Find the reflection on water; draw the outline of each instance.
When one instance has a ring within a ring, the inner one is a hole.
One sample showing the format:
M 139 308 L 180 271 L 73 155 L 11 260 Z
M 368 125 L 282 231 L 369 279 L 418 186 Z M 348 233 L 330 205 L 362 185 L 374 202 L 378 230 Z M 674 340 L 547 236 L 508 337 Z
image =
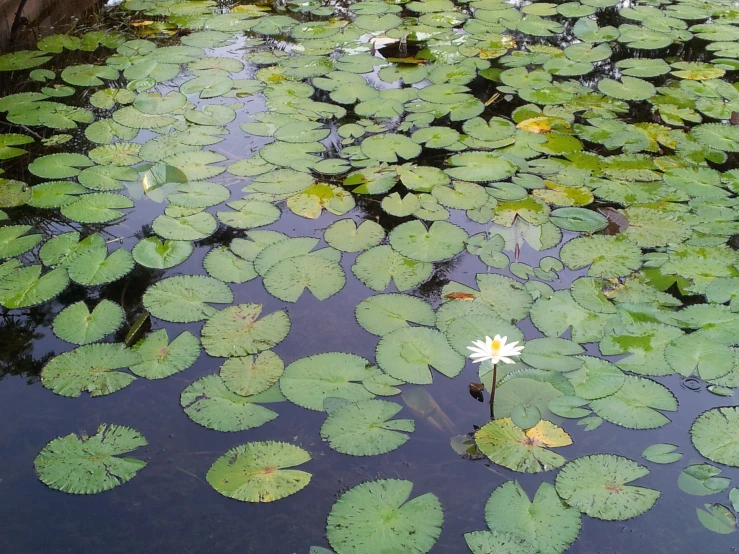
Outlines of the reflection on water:
M 1 0 L 0 5 L 0 51 L 19 50 L 34 47 L 38 39 L 50 34 L 63 31 L 86 11 L 101 4 L 100 0 L 76 0 L 72 1 L 50 0 Z
M 421 389 L 409 388 L 403 398 L 409 406 L 397 417 L 413 417 L 418 425 L 407 446 L 385 455 L 362 458 L 346 457 L 329 449 L 317 434 L 326 414 L 307 411 L 287 402 L 278 405 L 279 418 L 259 428 L 237 433 L 218 433 L 194 424 L 182 411 L 178 396 L 186 386 L 218 369 L 220 361 L 203 354 L 192 368 L 160 381 L 140 380 L 109 397 L 68 399 L 51 393 L 39 384 L 39 371 L 52 356 L 71 349 L 51 332 L 52 320 L 63 308 L 81 300 L 110 299 L 125 308 L 126 322 L 113 338 L 120 343 L 143 312 L 142 297 L 148 287 L 167 276 L 203 273 L 202 259 L 213 246 L 227 245 L 243 232 L 223 227 L 197 244 L 193 256 L 172 270 L 154 270 L 139 266 L 123 279 L 100 287 L 71 286 L 53 301 L 27 309 L 0 312 L 0 479 L 0 519 L 3 523 L 0 540 L 14 554 L 46 553 L 153 552 L 171 553 L 236 552 L 307 554 L 310 545 L 325 545 L 325 518 L 339 494 L 367 479 L 406 478 L 415 482 L 414 493 L 435 492 L 445 509 L 445 525 L 433 553 L 462 553 L 461 534 L 485 528 L 484 505 L 493 489 L 508 480 L 516 479 L 532 497 L 540 482 L 552 480 L 552 474 L 522 475 L 485 461 L 462 460 L 449 446 L 451 435 L 469 432 L 487 421 L 487 407 L 468 396 L 468 382 L 478 380 L 477 367 L 470 364 L 454 381 L 436 373 L 434 385 Z M 696 392 L 680 387 L 676 376 L 663 379 L 680 400 L 681 409 L 665 429 L 635 432 L 608 425 L 593 433 L 553 415 L 553 422 L 566 426 L 575 443 L 564 450 L 567 459 L 598 452 L 615 452 L 639 461 L 644 448 L 658 442 L 674 442 L 685 455 L 681 464 L 653 468 L 647 486 L 663 491 L 656 507 L 634 521 L 610 523 L 587 518 L 581 536 L 568 551 L 578 554 L 728 552 L 734 548 L 734 538 L 710 534 L 695 519 L 695 509 L 704 505 L 704 498 L 686 496 L 676 488 L 677 475 L 685 465 L 702 461 L 689 442 L 689 427 L 701 411 L 727 402 L 704 391 Z M 52 438 L 72 432 L 93 432 L 101 421 L 131 426 L 145 435 L 150 445 L 136 453 L 150 463 L 132 482 L 100 495 L 78 497 L 49 490 L 34 476 L 33 461 L 41 447 Z M 307 489 L 286 501 L 260 505 L 243 504 L 220 496 L 203 479 L 214 460 L 237 443 L 260 440 L 285 440 L 307 449 L 314 459 L 303 468 L 314 475 Z M 349 279 L 346 287 L 325 303 L 307 295 L 286 307 L 292 323 L 289 339 L 273 349 L 288 364 L 299 358 L 330 351 L 350 352 L 374 360 L 377 339 L 356 323 L 354 309 L 371 291 L 351 276 L 356 254 L 344 254 L 341 263 Z M 111 250 L 121 247 L 129 250 L 141 239 L 151 235 L 151 222 L 165 207 L 144 196 L 126 217 L 112 225 L 86 227 L 103 235 Z M 464 254 L 436 265 L 433 277 L 413 292 L 438 308 L 443 286 L 453 280 L 475 288 L 475 275 L 492 271 L 477 258 Z M 87 9 L 94 3 L 39 3 L 29 0 L 23 12 L 29 23 L 17 34 L 14 51 L 31 38 L 49 31 L 57 21 Z M 264 109 L 262 98 L 247 98 L 236 120 L 227 125 L 228 139 L 211 148 L 234 161 L 259 148 L 265 140 L 242 134 L 238 125 L 249 120 L 249 114 Z M 30 225 L 48 238 L 71 229 L 81 230 L 54 212 L 20 208 L 11 212 L 12 222 Z M 268 228 L 294 236 L 323 237 L 323 230 L 340 217 L 325 213 L 317 220 L 302 219 L 284 209 L 280 220 Z M 233 286 L 235 303 L 262 303 L 267 314 L 286 306 L 266 292 L 259 279 Z M 351 218 L 375 221 L 388 231 L 409 219 L 388 216 L 376 198 L 359 197 Z M 507 254 L 535 268 L 544 256 L 557 256 L 558 247 L 539 252 L 516 236 L 518 247 Z M 617 46 L 610 61 L 582 80 L 587 85 L 614 74 L 613 62 L 632 55 Z M 27 157 L 3 165 L 8 175 L 36 185 L 38 179 L 26 171 Z M 455 212 L 450 221 L 463 226 L 470 235 L 490 229 Z M 563 290 L 585 272 L 562 271 L 552 287 Z M 564 44 L 574 39 L 568 26 L 562 36 L 529 40 L 531 44 Z M 673 47 L 670 53 L 694 60 L 702 57 L 691 43 Z M 489 111 L 506 116 L 523 101 L 505 98 Z M 230 187 L 234 198 L 245 183 L 224 173 L 213 180 Z M 201 324 L 166 324 L 171 338 L 186 329 L 199 336 Z M 619 25 L 615 8 L 598 11 L 598 25 Z M 4 3 L 4 40 L 8 41 L 16 6 Z M 528 340 L 543 336 L 527 318 L 518 324 Z M 93 62 L 96 54 L 70 53 L 62 64 Z M 79 135 L 63 148 L 87 151 L 92 146 Z M 634 121 L 647 121 L 651 115 L 644 106 L 631 106 Z M 490 98 L 495 89 L 491 82 L 478 79 L 480 97 Z M 239 44 L 213 53 L 241 57 Z M 162 94 L 179 86 L 179 81 L 157 87 Z M 2 83 L 3 93 L 16 92 L 17 83 Z M 253 77 L 255 66 L 248 66 L 238 77 Z M 79 92 L 70 101 L 81 106 L 87 99 Z M 429 157 L 427 165 L 441 165 L 443 160 Z M 723 474 L 736 479 L 738 471 L 726 469 Z M 588 354 L 598 355 L 597 346 L 588 345 Z M 165 326 L 155 319 L 152 331 Z

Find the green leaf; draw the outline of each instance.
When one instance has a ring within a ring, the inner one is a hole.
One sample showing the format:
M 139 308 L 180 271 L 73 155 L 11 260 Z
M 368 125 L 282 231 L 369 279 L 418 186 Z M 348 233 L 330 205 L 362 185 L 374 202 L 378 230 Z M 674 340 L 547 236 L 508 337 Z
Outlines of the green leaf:
M 377 346 L 376 357 L 378 363 L 383 370 L 391 376 L 409 383 L 418 384 L 429 384 L 433 381 L 431 367 L 448 377 L 454 377 L 462 371 L 465 361 L 463 357 L 453 350 L 442 333 L 436 330 L 418 327 L 410 327 L 398 329 L 383 336 Z
M 284 364 L 280 357 L 268 350 L 260 353 L 256 356 L 231 357 L 220 367 L 220 376 L 227 388 L 238 395 L 245 396 L 258 394 L 267 390 L 278 382 L 284 371 Z
M 233 302 L 233 294 L 230 288 L 225 283 L 210 277 L 194 275 L 172 277 L 159 281 L 148 288 L 143 297 L 143 303 L 146 309 L 154 316 L 165 321 L 184 323 L 199 321 L 209 318 L 218 311 L 207 303 L 219 303 L 228 304 Z
M 51 179 L 61 179 L 78 175 L 81 168 L 89 167 L 95 164 L 88 157 L 81 154 L 71 153 L 58 153 L 44 156 L 37 158 L 28 166 L 28 170 L 35 175 L 42 178 Z
M 103 79 L 108 80 L 114 80 L 119 78 L 119 71 L 109 66 L 98 66 L 90 64 L 84 64 L 66 67 L 61 74 L 61 78 L 68 83 L 77 86 L 99 86 L 104 84 Z
M 591 402 L 590 407 L 598 415 L 607 421 L 631 429 L 651 429 L 661 427 L 670 422 L 669 418 L 664 415 L 659 411 L 677 411 L 678 406 L 675 397 L 666 387 L 649 379 L 633 376 L 626 376 L 623 386 L 614 394 Z
M 396 163 L 400 157 L 407 160 L 417 157 L 421 152 L 421 146 L 404 135 L 389 133 L 370 137 L 364 140 L 361 145 L 361 150 L 368 158 L 391 163 Z
M 577 270 L 589 266 L 588 275 L 592 277 L 604 277 L 608 278 L 626 276 L 640 267 L 642 262 L 641 250 L 634 244 L 628 240 L 612 236 L 595 235 L 587 237 L 579 237 L 570 241 L 563 246 L 560 252 L 560 258 L 569 269 Z
M 570 231 L 594 233 L 604 228 L 608 225 L 608 221 L 604 216 L 597 212 L 586 208 L 569 207 L 553 210 L 550 214 L 549 218 L 552 223 L 558 227 Z
M 195 241 L 204 239 L 212 235 L 216 230 L 218 225 L 216 220 L 210 213 L 204 212 L 200 212 L 194 214 L 176 218 L 165 215 L 160 215 L 155 218 L 152 224 L 152 230 L 162 238 L 175 241 Z
M 360 383 L 379 374 L 379 370 L 362 357 L 351 354 L 332 352 L 305 357 L 289 364 L 280 380 L 280 388 L 287 399 L 298 405 L 311 410 L 324 411 L 323 400 L 329 397 L 342 398 L 353 402 L 374 398 L 374 394 L 369 391 Z
M 385 235 L 384 229 L 378 224 L 370 220 L 363 221 L 358 227 L 353 219 L 342 219 L 331 224 L 324 233 L 324 239 L 329 245 L 338 250 L 345 252 L 361 252 L 378 245 L 384 239 Z
M 436 322 L 436 316 L 432 307 L 427 303 L 419 298 L 401 294 L 382 294 L 369 297 L 358 304 L 355 311 L 357 320 L 362 327 L 372 334 L 383 336 L 398 329 L 409 327 L 409 322 L 419 325 L 434 326 Z
M 59 355 L 54 358 L 42 369 L 41 378 L 43 386 L 59 395 L 76 398 L 83 392 L 89 392 L 92 397 L 111 394 L 131 384 L 136 379 L 133 375 L 116 370 L 139 363 L 141 359 L 137 353 L 121 344 L 111 343 L 89 344 Z
M 610 454 L 598 454 L 575 459 L 562 468 L 557 476 L 555 484 L 557 493 L 569 505 L 594 518 L 612 521 L 622 521 L 641 515 L 652 507 L 660 496 L 660 491 L 626 484 L 650 474 L 646 468 L 627 458 Z
M 333 449 L 344 454 L 363 456 L 383 454 L 396 449 L 405 443 L 410 437 L 406 433 L 412 432 L 415 427 L 413 420 L 407 419 L 390 419 L 402 409 L 402 405 L 382 400 L 370 399 L 341 405 L 332 411 L 320 429 L 321 438 Z
M 412 260 L 398 253 L 389 245 L 381 245 L 372 248 L 359 255 L 352 268 L 354 275 L 368 287 L 376 291 L 384 291 L 393 282 L 399 291 L 405 291 L 415 288 L 429 279 L 433 272 L 433 264 Z
M 739 436 L 736 431 L 739 427 L 739 408 L 733 407 L 723 407 L 709 410 L 700 415 L 693 424 L 690 431 L 693 444 L 700 453 L 711 461 L 739 468 Z
M 53 328 L 55 334 L 61 339 L 74 344 L 81 345 L 92 343 L 97 341 L 119 329 L 124 320 L 124 313 L 121 307 L 117 304 L 108 300 L 103 300 L 95 306 L 91 313 L 84 301 L 80 301 L 67 307 L 54 319 Z
M 135 261 L 142 266 L 155 269 L 166 269 L 177 266 L 187 260 L 194 250 L 192 243 L 187 241 L 178 241 L 162 240 L 157 237 L 149 237 L 138 242 L 132 250 L 132 254 Z
M 422 262 L 428 262 L 441 261 L 453 257 L 464 249 L 464 244 L 468 236 L 466 232 L 455 225 L 441 221 L 434 222 L 428 229 L 419 221 L 411 221 L 402 224 L 392 230 L 389 236 L 390 245 L 396 252 L 410 259 Z
M 496 531 L 491 532 L 487 531 L 476 531 L 465 533 L 464 537 L 467 544 L 473 554 L 488 554 L 492 552 L 510 554 L 528 554 L 532 552 L 532 546 L 523 539 L 515 535 L 508 533 L 500 533 Z
M 297 302 L 306 288 L 319 300 L 323 300 L 339 292 L 345 286 L 346 278 L 344 271 L 338 263 L 314 253 L 306 255 L 297 256 L 282 260 L 273 265 L 265 275 L 263 280 L 264 286 L 270 294 L 279 299 L 288 302 Z
M 167 329 L 161 329 L 148 335 L 134 346 L 133 350 L 139 354 L 142 361 L 128 368 L 137 376 L 149 379 L 161 379 L 173 375 L 190 367 L 201 354 L 200 341 L 190 331 L 184 331 L 169 344 Z
M 10 225 L 12 226 L 0 227 L 0 259 L 8 258 L 18 256 L 34 248 L 42 239 L 43 235 L 37 234 L 22 236 L 32 228 L 28 225 Z
M 695 496 L 705 496 L 715 494 L 721 492 L 727 488 L 731 481 L 728 477 L 718 477 L 722 470 L 709 464 L 700 464 L 689 466 L 682 471 L 678 479 L 678 486 L 682 491 Z
M 271 410 L 258 404 L 261 395 L 255 395 L 248 397 L 238 395 L 227 389 L 218 375 L 207 375 L 188 386 L 181 394 L 180 402 L 186 414 L 195 422 L 210 429 L 225 432 L 236 432 L 258 427 L 275 419 L 279 415 Z
M 62 268 L 57 268 L 41 276 L 42 265 L 31 265 L 0 272 L 0 305 L 10 309 L 15 309 L 34 306 L 41 304 L 60 294 L 69 285 L 69 278 L 66 270 Z M 6 267 L 7 262 L 0 267 Z
M 80 196 L 79 199 L 62 207 L 61 212 L 64 216 L 79 223 L 85 223 L 89 224 L 98 223 L 108 223 L 124 217 L 124 213 L 118 210 L 133 208 L 133 202 L 128 198 L 120 194 L 109 192 L 100 192 L 87 194 Z
M 263 306 L 259 304 L 242 304 L 235 306 L 231 306 L 212 315 L 202 329 L 201 338 L 203 346 L 208 354 L 215 357 L 245 356 L 270 349 L 284 340 L 290 329 L 290 320 L 285 311 L 277 311 L 260 318 Z
M 731 372 L 734 365 L 733 350 L 727 346 L 698 335 L 691 334 L 681 336 L 673 340 L 665 349 L 665 357 L 670 367 L 678 373 L 686 377 L 697 373 L 703 380 L 715 380 Z
M 410 481 L 389 479 L 363 483 L 344 493 L 334 505 L 328 517 L 327 538 L 333 549 L 339 554 L 372 554 L 382 552 L 402 552 L 411 554 L 425 554 L 432 549 L 440 534 L 443 522 L 443 511 L 437 496 L 428 493 L 409 500 L 413 485 Z
M 621 76 L 621 82 L 609 78 L 601 79 L 598 83 L 598 89 L 603 93 L 607 95 L 618 99 L 634 101 L 649 99 L 656 94 L 656 89 L 651 83 L 638 78 L 626 76 Z
M 572 444 L 570 436 L 563 430 L 550 422 L 542 420 L 530 429 L 524 430 L 515 425 L 511 419 L 507 417 L 489 422 L 475 433 L 475 440 L 479 449 L 493 462 L 514 471 L 529 473 L 536 473 L 557 468 L 564 464 L 566 460 L 560 455 L 547 449 L 551 447 L 560 447 Z
M 729 534 L 735 531 L 737 526 L 736 516 L 726 506 L 719 504 L 705 504 L 705 509 L 696 508 L 698 520 L 708 529 L 720 534 Z
M 541 338 L 528 341 L 525 345 L 525 349 L 521 356 L 521 360 L 525 363 L 533 367 L 545 370 L 561 372 L 569 372 L 579 369 L 584 363 L 583 359 L 574 355 L 583 353 L 583 348 L 578 344 L 568 340 L 559 338 Z
M 499 154 L 488 152 L 470 152 L 452 156 L 448 161 L 453 167 L 444 171 L 453 178 L 476 182 L 500 181 L 509 177 L 516 173 L 518 166 L 508 159 Z
M 230 450 L 218 459 L 208 471 L 206 479 L 216 491 L 227 497 L 246 502 L 270 502 L 287 497 L 305 488 L 311 480 L 311 474 L 299 470 L 287 469 L 310 461 L 311 457 L 308 452 L 297 446 L 282 442 L 267 441 L 246 443 Z
M 566 550 L 578 537 L 581 526 L 581 516 L 577 509 L 566 506 L 558 496 L 553 485 L 544 482 L 540 485 L 532 502 L 517 481 L 508 481 L 494 490 L 486 504 L 485 511 L 486 522 L 494 533 L 502 533 L 514 535 L 526 541 L 534 550 L 543 554 L 558 554 Z
M 145 461 L 134 458 L 121 456 L 147 444 L 146 439 L 138 432 L 125 426 L 101 424 L 94 435 L 89 437 L 72 434 L 54 439 L 43 448 L 34 461 L 35 470 L 41 481 L 52 489 L 74 494 L 93 494 L 109 490 L 130 480 L 146 465 Z
M 658 443 L 648 447 L 642 452 L 642 456 L 647 460 L 654 463 L 663 464 L 673 463 L 682 458 L 683 454 L 675 451 L 678 447 L 672 444 Z
M 108 256 L 106 248 L 93 248 L 77 255 L 71 260 L 67 267 L 70 279 L 75 282 L 87 286 L 95 286 L 113 282 L 127 275 L 134 268 L 134 262 L 130 253 L 124 248 L 117 249 Z

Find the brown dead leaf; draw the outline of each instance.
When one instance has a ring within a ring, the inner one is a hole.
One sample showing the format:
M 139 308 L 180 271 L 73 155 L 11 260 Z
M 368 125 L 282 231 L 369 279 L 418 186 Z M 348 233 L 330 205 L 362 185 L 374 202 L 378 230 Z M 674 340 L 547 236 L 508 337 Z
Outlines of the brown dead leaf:
M 455 300 L 474 301 L 475 297 L 472 293 L 458 292 L 451 292 L 443 296 L 448 299 Z

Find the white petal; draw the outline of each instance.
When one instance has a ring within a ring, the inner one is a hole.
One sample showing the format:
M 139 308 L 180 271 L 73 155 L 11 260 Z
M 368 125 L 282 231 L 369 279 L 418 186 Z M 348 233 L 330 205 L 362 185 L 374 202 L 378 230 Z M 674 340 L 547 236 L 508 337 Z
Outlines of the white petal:
M 506 357 L 501 357 L 500 360 L 507 364 L 513 364 L 516 362 Z

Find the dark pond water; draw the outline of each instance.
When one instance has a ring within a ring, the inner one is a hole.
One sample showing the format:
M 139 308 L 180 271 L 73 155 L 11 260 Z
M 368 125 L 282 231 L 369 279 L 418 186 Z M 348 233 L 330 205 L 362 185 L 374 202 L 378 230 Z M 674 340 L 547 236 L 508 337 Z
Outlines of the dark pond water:
M 414 483 L 413 496 L 432 491 L 444 506 L 444 527 L 431 553 L 466 553 L 463 533 L 485 529 L 484 506 L 492 491 L 507 481 L 517 480 L 532 498 L 541 482 L 553 482 L 556 470 L 533 475 L 512 471 L 487 460 L 465 460 L 450 447 L 450 438 L 488 423 L 487 405 L 476 402 L 468 393 L 468 382 L 477 380 L 477 366 L 468 361 L 462 373 L 452 380 L 434 371 L 434 384 L 423 387 L 453 423 L 454 430 L 441 431 L 406 406 L 400 396 L 386 398 L 405 405 L 399 416 L 416 419 L 416 430 L 402 448 L 379 456 L 355 457 L 334 452 L 318 435 L 326 413 L 306 410 L 287 401 L 274 406 L 280 417 L 258 428 L 231 433 L 213 431 L 191 421 L 179 406 L 181 390 L 205 375 L 216 373 L 222 361 L 203 352 L 191 367 L 163 380 L 138 379 L 120 391 L 101 397 L 64 398 L 41 386 L 40 371 L 50 359 L 74 347 L 53 335 L 52 322 L 61 310 L 81 300 L 110 299 L 125 308 L 126 324 L 106 341 L 123 342 L 133 322 L 143 313 L 142 296 L 149 286 L 169 276 L 206 274 L 201 261 L 210 250 L 246 233 L 221 225 L 214 235 L 196 242 L 193 254 L 183 263 L 166 271 L 137 266 L 120 281 L 89 288 L 73 284 L 53 299 L 38 306 L 0 310 L 0 551 L 14 554 L 128 552 L 192 553 L 215 552 L 307 554 L 311 546 L 328 547 L 325 518 L 340 495 L 361 482 L 378 479 L 408 479 Z M 677 488 L 678 475 L 689 464 L 708 463 L 691 444 L 689 428 L 706 409 L 734 405 L 734 399 L 711 394 L 702 382 L 697 392 L 686 387 L 678 374 L 654 378 L 673 392 L 680 408 L 667 414 L 672 422 L 658 429 L 630 430 L 608 422 L 589 432 L 574 419 L 548 416 L 570 434 L 574 444 L 559 450 L 569 460 L 595 453 L 618 454 L 647 465 L 651 473 L 637 484 L 662 491 L 655 507 L 635 519 L 608 522 L 584 516 L 581 534 L 567 552 L 580 554 L 641 553 L 720 553 L 736 551 L 736 534 L 721 535 L 704 528 L 695 515 L 708 502 L 730 505 L 726 492 L 738 483 L 739 469 L 721 465 L 722 475 L 733 480 L 729 489 L 711 496 L 691 496 Z M 378 338 L 358 325 L 354 313 L 359 302 L 375 294 L 351 273 L 357 254 L 344 253 L 340 262 L 348 281 L 339 292 L 323 302 L 305 292 L 297 303 L 286 303 L 267 293 L 260 279 L 233 285 L 234 303 L 262 303 L 265 314 L 284 308 L 293 322 L 288 338 L 273 349 L 288 364 L 303 357 L 326 352 L 351 352 L 373 361 Z M 129 426 L 145 436 L 149 444 L 132 454 L 149 462 L 132 481 L 98 495 L 72 495 L 49 489 L 34 472 L 34 459 L 47 442 L 70 433 L 92 434 L 102 421 Z M 311 453 L 312 460 L 300 468 L 313 474 L 309 486 L 295 495 L 273 503 L 251 504 L 220 496 L 204 479 L 216 458 L 236 445 L 265 439 L 294 443 Z M 11 224 L 30 225 L 47 240 L 67 230 L 101 233 L 111 249 L 132 249 L 139 240 L 152 235 L 151 223 L 167 206 L 144 196 L 121 219 L 106 225 L 82 225 L 67 220 L 58 212 L 24 206 L 5 208 Z M 343 218 L 379 222 L 388 232 L 408 219 L 385 214 L 377 197 L 356 195 L 357 206 L 343 216 L 324 212 L 317 220 L 297 216 L 280 203 L 282 217 L 263 228 L 322 240 L 327 226 Z M 452 280 L 476 289 L 476 274 L 495 273 L 518 279 L 510 270 L 488 267 L 477 257 L 464 252 L 434 265 L 433 278 L 406 293 L 422 298 L 438 309 L 444 299 L 442 288 Z M 245 134 L 238 126 L 266 109 L 263 95 L 245 96 L 223 142 L 207 147 L 227 158 L 223 166 L 251 156 L 271 139 Z M 26 169 L 33 157 L 58 152 L 87 152 L 96 146 L 75 128 L 71 142 L 52 148 L 33 145 L 30 155 L 3 161 L 4 176 L 36 186 L 41 180 Z M 558 257 L 561 245 L 581 234 L 566 230 L 558 246 L 540 251 L 522 240 L 519 248 L 505 250 L 510 259 L 536 267 L 544 256 Z M 621 44 L 614 44 L 612 55 L 579 81 L 591 87 L 602 78 L 619 76 L 613 64 L 634 54 Z M 59 70 L 72 64 L 102 63 L 114 50 L 100 48 L 94 52 L 65 52 L 43 67 Z M 702 43 L 692 41 L 639 56 L 688 60 L 708 59 Z M 653 443 L 673 443 L 684 456 L 677 463 L 662 465 L 644 462 L 642 451 Z M 27 72 L 0 72 L 0 95 L 37 90 L 41 85 L 28 79 Z M 451 210 L 450 220 L 471 235 L 484 231 L 494 235 L 503 228 L 493 223 L 473 223 L 462 210 Z M 541 43 L 562 47 L 573 40 L 571 25 L 547 39 L 518 35 L 520 48 Z M 484 117 L 510 117 L 513 109 L 526 103 L 513 95 L 485 109 Z M 166 328 L 171 339 L 186 329 L 198 337 L 203 323 L 177 324 L 153 318 L 151 330 Z M 206 56 L 240 58 L 250 51 L 241 38 L 227 47 L 206 49 Z M 589 271 L 564 268 L 550 284 L 554 290 L 568 289 Z M 228 186 L 233 202 L 250 179 L 224 173 L 208 180 Z M 650 106 L 641 100 L 633 102 L 621 119 L 635 124 L 651 117 Z M 474 96 L 485 101 L 496 91 L 491 81 L 478 77 L 469 84 Z M 52 135 L 48 128 L 18 126 L 3 120 L 3 132 Z M 176 78 L 157 84 L 152 90 L 165 94 L 192 77 L 185 70 Z M 516 323 L 528 341 L 545 336 L 527 317 Z M 597 12 L 598 26 L 624 24 L 614 9 Z M 63 100 L 69 105 L 88 106 L 90 89 L 82 88 Z M 111 27 L 122 28 L 130 13 L 119 11 L 109 17 Z M 332 134 L 324 143 L 341 149 L 337 123 L 329 122 Z M 258 67 L 250 63 L 232 79 L 254 79 Z M 443 165 L 438 154 L 424 152 L 417 163 Z M 270 49 L 287 50 L 286 36 L 270 38 Z M 231 104 L 234 99 L 217 97 L 204 102 L 190 94 L 190 102 Z M 731 157 L 710 166 L 726 172 L 734 166 Z M 588 208 L 623 205 L 599 197 Z M 601 356 L 597 342 L 583 344 L 588 355 Z M 176 44 L 179 39 L 156 36 L 150 39 L 161 45 Z M 144 129 L 134 141 L 144 143 L 157 135 Z M 21 258 L 26 264 L 37 260 L 37 249 Z M 327 16 L 302 15 L 303 20 L 325 21 Z M 460 129 L 459 124 L 443 119 L 439 126 Z M 590 144 L 587 149 L 606 156 L 606 149 Z M 655 85 L 666 85 L 670 75 L 653 80 Z M 211 213 L 226 209 L 224 203 L 208 208 Z M 387 86 L 373 75 L 368 80 L 379 87 Z M 321 90 L 314 98 L 331 102 Z

